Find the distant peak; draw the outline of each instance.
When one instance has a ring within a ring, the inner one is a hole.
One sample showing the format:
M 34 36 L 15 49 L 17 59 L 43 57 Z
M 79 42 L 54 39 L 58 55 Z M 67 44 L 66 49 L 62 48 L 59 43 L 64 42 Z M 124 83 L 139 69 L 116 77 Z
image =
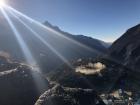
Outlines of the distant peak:
M 57 31 L 62 32 L 62 30 L 57 26 L 52 25 L 50 22 L 46 21 L 45 20 L 44 25 L 53 29 Z

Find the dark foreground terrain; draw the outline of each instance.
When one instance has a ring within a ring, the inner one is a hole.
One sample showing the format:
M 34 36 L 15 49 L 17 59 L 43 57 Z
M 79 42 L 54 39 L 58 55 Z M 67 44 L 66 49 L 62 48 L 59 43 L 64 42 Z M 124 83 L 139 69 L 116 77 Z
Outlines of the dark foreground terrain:
M 0 57 L 0 60 L 1 64 L 0 68 L 4 67 L 2 71 L 0 73 L 0 104 L 3 105 L 48 105 L 93 105 L 105 105 L 101 99 L 93 89 L 86 89 L 74 88 L 64 87 L 60 85 L 56 84 L 49 83 L 45 76 L 40 73 L 36 71 L 34 71 L 34 69 L 26 65 L 14 62 L 11 61 L 4 57 Z M 7 67 L 7 71 L 6 69 Z
M 4 71 L 0 72 L 0 104 L 3 105 L 33 105 L 38 98 L 44 91 L 48 89 L 49 85 L 49 83 L 41 74 L 36 71 L 33 70 L 29 67 L 28 66 L 16 63 L 16 65 L 14 65 L 15 63 L 6 62 L 7 60 L 3 58 L 5 57 L 0 57 L 1 64 L 0 68 L 5 67 L 2 69 L 6 71 Z M 14 66 L 11 65 L 13 64 Z M 7 67 L 7 71 L 6 69 Z
M 101 99 L 101 98 L 98 97 L 96 93 L 96 92 L 91 89 L 87 89 L 73 88 L 68 88 L 64 87 L 66 88 L 59 86 L 61 85 L 58 85 L 53 88 L 47 91 L 42 95 L 40 97 L 36 103 L 35 105 L 105 105 Z

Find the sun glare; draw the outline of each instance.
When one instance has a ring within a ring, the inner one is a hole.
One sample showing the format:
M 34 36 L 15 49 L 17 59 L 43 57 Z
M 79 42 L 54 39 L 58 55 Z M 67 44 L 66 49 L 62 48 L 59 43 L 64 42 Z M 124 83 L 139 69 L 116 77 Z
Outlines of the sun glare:
M 5 0 L 0 0 L 0 8 L 7 6 L 6 5 L 6 4 Z

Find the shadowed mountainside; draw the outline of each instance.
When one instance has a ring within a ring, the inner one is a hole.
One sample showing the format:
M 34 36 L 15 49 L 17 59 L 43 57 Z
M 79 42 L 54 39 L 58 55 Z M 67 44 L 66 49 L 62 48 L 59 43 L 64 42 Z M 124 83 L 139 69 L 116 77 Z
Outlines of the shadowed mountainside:
M 118 60 L 129 68 L 133 70 L 139 71 L 140 65 L 140 25 L 137 25 L 131 28 L 125 33 L 116 41 L 115 41 L 109 49 L 109 52 L 111 56 L 112 57 Z

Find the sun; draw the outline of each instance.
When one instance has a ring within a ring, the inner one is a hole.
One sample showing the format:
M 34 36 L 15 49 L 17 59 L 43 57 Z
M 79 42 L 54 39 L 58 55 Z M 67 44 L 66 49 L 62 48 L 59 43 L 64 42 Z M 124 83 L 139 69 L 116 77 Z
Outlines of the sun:
M 0 8 L 7 6 L 6 5 L 6 4 L 5 0 L 0 0 Z

